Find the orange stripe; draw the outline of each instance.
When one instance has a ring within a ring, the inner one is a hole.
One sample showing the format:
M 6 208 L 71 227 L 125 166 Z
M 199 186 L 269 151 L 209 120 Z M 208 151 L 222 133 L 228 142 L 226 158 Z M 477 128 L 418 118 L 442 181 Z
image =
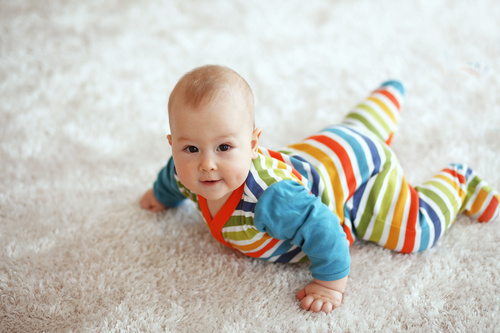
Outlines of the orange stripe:
M 339 143 L 332 139 L 326 136 L 321 135 L 317 135 L 309 138 L 317 141 L 322 143 L 334 152 L 339 159 L 342 165 L 343 170 L 346 178 L 346 183 L 349 189 L 349 197 L 351 197 L 356 189 L 357 184 L 353 169 L 351 160 L 346 150 Z
M 291 168 L 292 170 L 292 174 L 296 176 L 301 183 L 303 180 L 303 176 L 294 168 L 285 162 L 284 157 L 283 159 L 283 154 L 280 153 L 272 150 L 267 150 L 269 154 L 269 156 L 275 159 L 284 163 L 284 165 L 280 164 L 278 164 L 278 168 L 286 170 L 288 169 L 287 166 Z
M 265 247 L 260 250 L 256 252 L 250 253 L 243 253 L 248 256 L 257 258 L 262 257 L 262 255 L 274 247 L 279 241 L 278 239 L 271 238 L 271 240 Z
M 379 89 L 381 90 L 377 90 L 374 92 L 380 93 L 384 95 L 391 100 L 391 102 L 395 105 L 399 112 L 400 108 L 400 105 L 396 98 L 387 90 L 385 89 Z
M 396 249 L 399 239 L 400 232 L 403 218 L 406 202 L 408 195 L 408 185 L 405 178 L 403 177 L 401 188 L 398 199 L 396 204 L 389 234 L 385 247 L 392 250 Z
M 410 196 L 411 204 L 408 218 L 406 228 L 404 243 L 401 253 L 411 253 L 413 249 L 415 244 L 416 228 L 417 219 L 419 207 L 419 199 L 417 191 L 411 186 L 408 186 L 410 192 Z
M 267 241 L 271 238 L 268 234 L 264 234 L 262 238 L 250 244 L 242 245 L 237 245 L 235 244 L 234 246 L 242 251 L 249 252 L 247 251 L 252 251 L 258 248 Z
M 459 196 L 463 201 L 466 195 L 465 191 L 461 188 L 459 186 L 456 182 L 443 175 L 442 175 L 439 174 L 434 177 L 444 181 L 453 187 L 457 192 Z M 463 182 L 462 184 L 464 184 Z
M 394 132 L 391 132 L 389 135 L 388 139 L 385 142 L 389 147 L 392 143 L 393 138 L 394 134 Z
M 488 195 L 488 193 L 483 189 L 482 188 L 476 197 L 472 206 L 466 214 L 467 216 L 471 216 L 479 212 L 485 201 Z
M 395 117 L 393 113 L 388 107 L 387 105 L 382 102 L 382 101 L 375 97 L 372 96 L 367 99 L 370 100 L 377 104 L 386 114 L 390 117 L 394 124 L 397 122 Z
M 326 153 L 319 149 L 309 144 L 305 143 L 298 143 L 290 146 L 292 148 L 297 150 L 302 151 L 312 156 L 324 165 L 332 183 L 332 187 L 334 194 L 334 198 L 336 205 L 336 213 L 339 217 L 340 221 L 344 221 L 343 205 L 344 195 L 342 187 L 338 173 L 335 165 L 331 159 Z

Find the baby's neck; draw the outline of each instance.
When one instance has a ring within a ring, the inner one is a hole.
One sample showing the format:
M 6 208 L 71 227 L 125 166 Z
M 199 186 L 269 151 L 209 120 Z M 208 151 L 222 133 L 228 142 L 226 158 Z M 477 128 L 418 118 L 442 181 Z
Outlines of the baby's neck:
M 229 194 L 219 199 L 215 200 L 207 200 L 207 206 L 209 211 L 212 218 L 214 218 L 224 205 L 231 194 L 230 192 Z

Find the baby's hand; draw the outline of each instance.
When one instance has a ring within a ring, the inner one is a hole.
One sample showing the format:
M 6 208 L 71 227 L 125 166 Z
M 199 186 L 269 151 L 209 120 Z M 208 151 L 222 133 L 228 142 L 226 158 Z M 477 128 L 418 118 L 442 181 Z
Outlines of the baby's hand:
M 140 201 L 140 204 L 141 208 L 148 210 L 155 213 L 163 210 L 167 208 L 165 206 L 157 200 L 154 194 L 153 189 L 149 189 L 143 196 Z
M 325 281 L 315 280 L 307 285 L 303 289 L 298 292 L 297 296 L 301 302 L 303 308 L 314 312 L 318 312 L 322 311 L 329 314 L 332 310 L 341 306 L 343 299 L 343 294 L 340 290 L 344 290 L 347 278 L 336 281 Z

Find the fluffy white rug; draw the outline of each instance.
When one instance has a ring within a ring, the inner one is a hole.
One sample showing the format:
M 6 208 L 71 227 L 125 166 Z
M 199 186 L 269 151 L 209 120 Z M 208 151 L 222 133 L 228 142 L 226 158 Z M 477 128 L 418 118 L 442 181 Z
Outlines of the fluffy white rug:
M 226 64 L 242 74 L 252 86 L 257 100 L 257 124 L 264 130 L 262 145 L 275 149 L 307 136 L 327 124 L 340 121 L 348 110 L 383 80 L 397 77 L 407 84 L 408 100 L 393 145 L 411 183 L 420 184 L 451 161 L 468 163 L 495 187 L 500 189 L 500 1 L 482 0 L 472 3 L 440 0 L 406 1 L 231 1 L 62 1 L 1 0 L 0 11 L 0 332 L 224 332 L 429 331 L 478 332 L 500 330 L 500 227 L 498 223 L 480 224 L 460 216 L 451 230 L 435 248 L 418 255 L 402 255 L 362 242 L 352 246 L 352 269 L 344 306 L 328 315 L 302 311 L 294 294 L 310 279 L 307 265 L 268 264 L 239 255 L 215 242 L 192 205 L 156 215 L 140 210 L 138 201 L 168 157 L 166 99 L 181 74 L 204 63 Z

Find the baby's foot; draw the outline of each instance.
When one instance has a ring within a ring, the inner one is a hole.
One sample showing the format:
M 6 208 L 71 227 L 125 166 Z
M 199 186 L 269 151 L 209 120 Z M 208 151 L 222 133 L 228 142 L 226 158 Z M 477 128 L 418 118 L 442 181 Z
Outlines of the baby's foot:
M 474 218 L 481 222 L 488 222 L 493 221 L 498 217 L 500 210 L 500 195 L 494 190 L 483 180 L 478 176 L 469 168 L 459 165 L 454 165 L 454 166 L 463 168 L 466 185 L 466 196 L 462 210 L 466 215 Z

